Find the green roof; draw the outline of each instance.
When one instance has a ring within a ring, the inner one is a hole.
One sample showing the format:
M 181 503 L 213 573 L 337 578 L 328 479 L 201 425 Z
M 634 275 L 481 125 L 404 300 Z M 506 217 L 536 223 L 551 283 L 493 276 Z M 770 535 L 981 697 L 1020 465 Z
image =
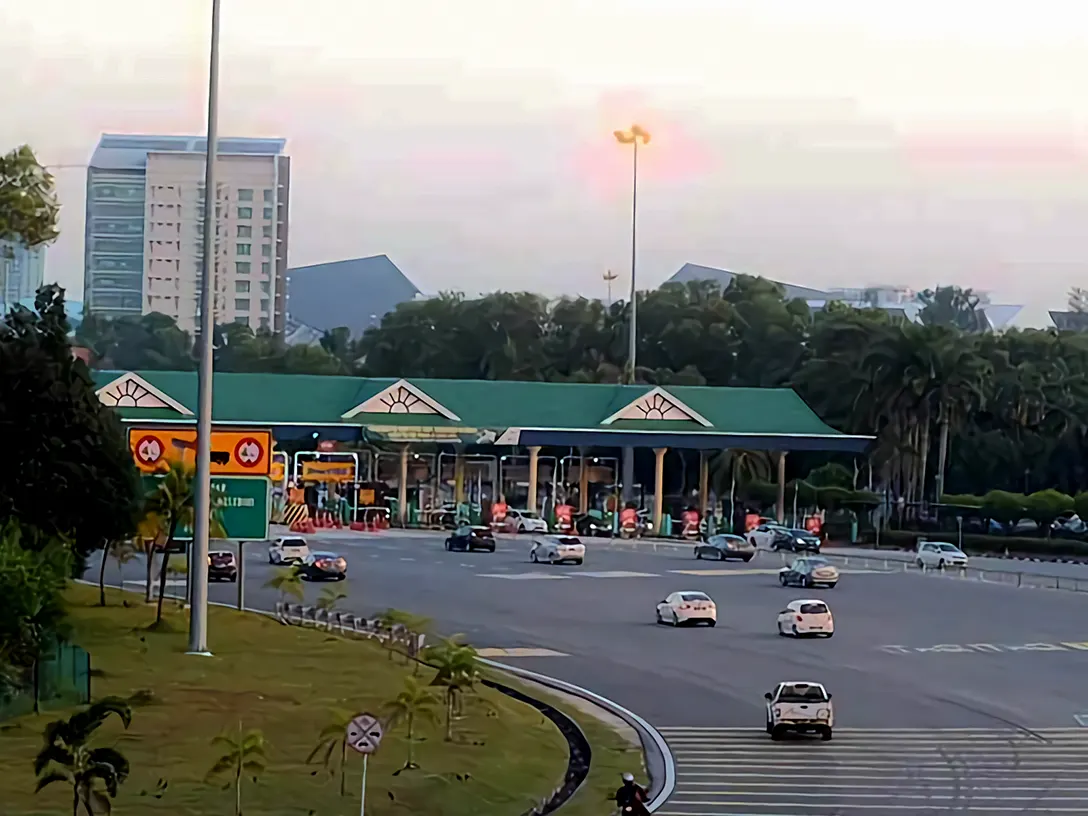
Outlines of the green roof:
M 847 437 L 824 423 L 791 389 L 728 388 L 505 381 L 371 378 L 243 373 L 215 374 L 213 416 L 215 423 L 260 426 L 312 426 L 448 428 L 472 433 L 478 430 L 590 431 L 598 433 L 733 435 L 862 438 Z M 107 404 L 115 404 L 123 419 L 132 422 L 194 422 L 197 405 L 197 375 L 193 372 L 161 371 L 98 371 L 93 373 L 97 387 L 107 391 L 102 397 Z M 343 417 L 370 399 L 384 394 L 404 381 L 419 413 L 391 413 L 382 405 L 372 405 L 348 418 Z

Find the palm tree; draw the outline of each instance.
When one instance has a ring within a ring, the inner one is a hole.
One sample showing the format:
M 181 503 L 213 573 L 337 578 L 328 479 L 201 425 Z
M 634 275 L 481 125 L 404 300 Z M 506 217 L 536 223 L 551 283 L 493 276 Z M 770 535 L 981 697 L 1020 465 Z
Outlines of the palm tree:
M 322 765 L 331 773 L 338 772 L 339 780 L 339 796 L 346 796 L 346 763 L 348 746 L 347 739 L 347 729 L 355 715 L 342 709 L 337 709 L 332 712 L 332 718 L 319 734 L 318 742 L 306 760 L 307 764 L 312 763 L 320 754 Z M 331 766 L 334 761 L 338 764 L 335 772 Z
M 113 558 L 117 563 L 120 576 L 119 581 L 123 581 L 123 568 L 135 555 L 135 549 L 130 541 L 121 540 L 110 542 L 102 549 L 99 578 L 99 606 L 106 606 L 105 587 L 105 576 L 106 568 L 109 558 Z
M 54 721 L 47 726 L 43 735 L 43 747 L 34 760 L 34 770 L 37 777 L 36 793 L 56 782 L 63 782 L 72 787 L 72 815 L 78 816 L 81 804 L 87 816 L 93 816 L 97 813 L 110 814 L 113 799 L 129 773 L 130 767 L 126 758 L 114 748 L 91 748 L 88 744 L 98 728 L 113 714 L 118 716 L 127 730 L 131 720 L 131 709 L 126 700 L 119 697 L 108 697 L 97 701 L 68 719 Z
M 475 649 L 468 645 L 460 642 L 461 635 L 455 635 L 426 650 L 425 660 L 436 669 L 436 675 L 429 685 L 445 687 L 445 740 L 453 740 L 452 722 L 454 717 L 460 710 L 463 695 L 473 689 L 479 677 L 479 671 Z
M 386 703 L 384 707 L 387 716 L 386 727 L 390 729 L 402 722 L 406 725 L 407 759 L 403 769 L 408 770 L 420 767 L 414 761 L 414 727 L 417 720 L 425 720 L 432 723 L 437 723 L 437 716 L 434 709 L 439 702 L 438 696 L 428 688 L 422 686 L 412 677 L 405 677 L 403 690 L 392 700 Z
M 431 619 L 400 610 L 389 608 L 378 619 L 380 626 L 390 631 L 399 628 L 411 635 L 418 636 L 424 633 L 430 625 Z M 402 653 L 407 660 L 417 660 L 413 674 L 418 674 L 419 666 L 418 655 L 414 653 L 414 648 L 408 641 L 398 641 L 391 636 L 385 643 L 391 661 L 398 645 L 403 647 Z
M 224 790 L 233 786 L 235 793 L 235 816 L 242 816 L 241 794 L 243 777 L 248 777 L 255 783 L 267 768 L 266 741 L 262 732 L 258 728 L 244 731 L 240 722 L 238 730 L 234 735 L 221 734 L 211 740 L 211 746 L 221 746 L 226 751 L 216 761 L 205 776 L 206 783 L 226 779 Z
M 263 585 L 268 588 L 279 591 L 281 603 L 285 601 L 288 596 L 294 597 L 301 602 L 305 599 L 301 573 L 297 564 L 276 569 L 272 577 Z
M 323 589 L 316 603 L 317 608 L 329 613 L 334 611 L 340 602 L 348 598 L 348 594 L 340 589 L 338 586 L 330 586 Z
M 181 462 L 171 462 L 146 498 L 144 511 L 158 519 L 164 536 L 163 557 L 160 567 L 160 583 L 155 626 L 161 625 L 163 604 L 170 557 L 176 533 L 183 528 L 193 529 L 195 517 L 195 469 Z M 217 507 L 221 499 L 221 492 L 213 484 L 211 496 L 210 537 L 221 537 L 225 534 Z

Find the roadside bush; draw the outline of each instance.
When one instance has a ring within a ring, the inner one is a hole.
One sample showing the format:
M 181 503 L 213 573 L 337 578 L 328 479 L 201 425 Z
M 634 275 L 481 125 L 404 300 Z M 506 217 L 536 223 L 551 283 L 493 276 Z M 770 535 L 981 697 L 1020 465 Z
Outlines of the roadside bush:
M 1072 512 L 1074 508 L 1074 499 L 1070 496 L 1053 489 L 1039 491 L 1028 496 L 1025 505 L 1025 515 L 1035 521 L 1045 530 L 1048 537 L 1050 533 L 1050 524 L 1063 514 Z
M 1023 518 L 1026 512 L 1027 497 L 1023 495 L 999 490 L 994 490 L 987 493 L 982 499 L 982 510 L 987 517 L 1004 524 L 1012 524 Z
M 1074 498 L 1074 510 L 1078 516 L 1083 520 L 1088 519 L 1088 492 L 1080 492 Z
M 945 494 L 940 497 L 941 504 L 957 508 L 981 508 L 983 504 L 983 497 L 976 496 L 971 494 Z

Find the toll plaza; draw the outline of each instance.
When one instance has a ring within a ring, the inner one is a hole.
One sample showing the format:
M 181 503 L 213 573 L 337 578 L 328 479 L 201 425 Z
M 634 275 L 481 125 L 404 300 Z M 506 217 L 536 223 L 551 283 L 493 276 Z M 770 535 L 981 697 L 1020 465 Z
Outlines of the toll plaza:
M 774 461 L 778 488 L 775 516 L 785 518 L 785 465 L 790 451 L 864 452 L 873 439 L 841 433 L 822 422 L 791 389 L 770 389 L 461 380 L 393 379 L 216 373 L 214 387 L 213 473 L 257 472 L 281 485 L 283 513 L 302 504 L 309 514 L 330 513 L 341 523 L 370 524 L 376 517 L 400 526 L 446 526 L 458 517 L 494 523 L 493 508 L 508 515 L 510 508 L 556 518 L 592 516 L 615 527 L 619 510 L 633 500 L 653 530 L 667 532 L 674 515 L 666 503 L 666 456 L 697 458 L 698 483 L 679 511 L 678 524 L 690 524 L 692 511 L 705 519 L 710 511 L 710 458 L 722 451 L 758 452 Z M 100 401 L 115 408 L 130 429 L 130 446 L 143 470 L 172 451 L 188 457 L 195 446 L 196 373 L 99 371 L 95 373 Z M 625 447 L 636 448 L 636 484 L 622 485 L 618 458 Z

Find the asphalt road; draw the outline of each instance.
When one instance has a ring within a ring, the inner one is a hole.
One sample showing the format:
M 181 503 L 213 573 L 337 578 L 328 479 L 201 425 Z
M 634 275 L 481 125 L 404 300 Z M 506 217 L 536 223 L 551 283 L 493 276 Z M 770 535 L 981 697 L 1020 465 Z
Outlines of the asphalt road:
M 662 814 L 727 814 L 930 813 L 969 809 L 974 813 L 1088 812 L 1088 782 L 1078 788 L 1071 774 L 1088 760 L 1088 729 L 1080 729 L 1074 715 L 1088 711 L 1088 620 L 1086 595 L 949 579 L 852 560 L 835 590 L 783 589 L 776 581 L 779 557 L 763 552 L 751 564 L 696 561 L 686 547 L 641 548 L 590 540 L 584 566 L 534 566 L 527 561 L 528 541 L 500 539 L 498 553 L 446 553 L 438 536 L 395 534 L 314 539 L 311 547 L 338 551 L 350 561 L 344 609 L 366 615 L 394 606 L 431 617 L 441 633 L 461 632 L 479 649 L 524 649 L 544 657 L 495 657 L 584 686 L 617 701 L 661 728 L 677 755 L 679 785 Z M 834 695 L 838 730 L 834 743 L 771 743 L 763 732 L 764 692 L 785 679 L 822 681 Z M 807 595 L 826 597 L 837 619 L 835 638 L 797 641 L 776 636 L 775 617 L 788 601 Z M 719 604 L 717 628 L 674 629 L 654 624 L 655 603 L 676 589 L 706 590 Z M 272 574 L 263 545 L 246 545 L 246 605 L 271 609 L 278 596 L 262 585 Z M 234 584 L 212 584 L 211 599 L 230 603 L 237 597 Z M 139 585 L 142 569 L 134 563 L 125 576 Z M 308 584 L 308 601 L 314 601 L 321 588 Z
M 1088 585 L 1088 564 L 1035 561 L 1025 559 L 970 556 L 970 564 L 974 569 L 1004 573 L 1021 573 L 1084 580 Z M 915 557 L 913 553 L 907 551 L 883 549 L 879 550 L 857 547 L 829 547 L 824 549 L 824 553 L 843 556 L 862 557 L 907 562 L 913 561 Z

